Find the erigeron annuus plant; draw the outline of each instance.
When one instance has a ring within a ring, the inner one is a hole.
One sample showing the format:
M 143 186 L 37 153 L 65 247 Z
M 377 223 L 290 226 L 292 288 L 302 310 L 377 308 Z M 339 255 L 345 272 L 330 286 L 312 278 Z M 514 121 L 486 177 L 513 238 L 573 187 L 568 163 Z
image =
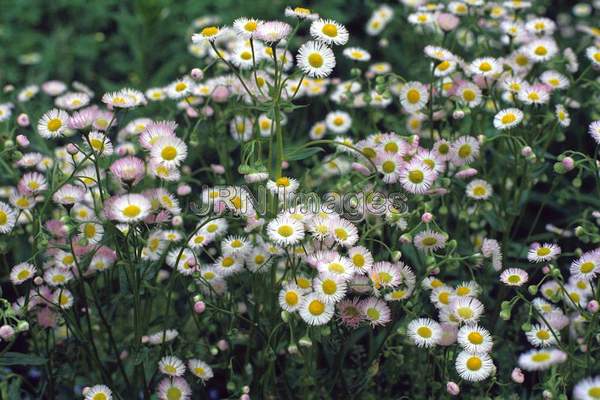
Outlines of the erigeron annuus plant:
M 6 274 L 11 286 L 2 302 L 2 365 L 30 365 L 39 369 L 38 385 L 29 384 L 28 377 L 7 377 L 31 396 L 65 398 L 105 399 L 152 398 L 169 399 L 208 398 L 215 387 L 240 398 L 376 398 L 465 396 L 471 398 L 526 396 L 598 398 L 599 257 L 597 145 L 600 141 L 598 115 L 598 35 L 581 9 L 583 39 L 576 48 L 564 47 L 556 21 L 536 15 L 531 3 L 517 0 L 494 4 L 468 0 L 424 5 L 406 1 L 401 7 L 379 6 L 366 23 L 366 35 L 378 38 L 381 51 L 359 47 L 345 26 L 305 8 L 286 8 L 286 22 L 242 17 L 225 26 L 211 17 L 196 20 L 189 50 L 199 58 L 197 67 L 163 87 L 118 90 L 97 96 L 87 86 L 51 81 L 21 89 L 0 110 L 0 118 L 8 134 L 0 167 L 5 177 L 0 216 Z M 417 39 L 418 54 L 404 53 L 414 63 L 404 71 L 383 60 L 396 43 L 395 31 Z M 571 211 L 540 231 L 545 209 L 561 206 Z M 18 336 L 27 340 L 28 355 L 13 350 Z M 583 120 L 588 134 L 572 129 L 572 115 Z M 579 137 L 572 150 L 561 143 L 568 134 Z

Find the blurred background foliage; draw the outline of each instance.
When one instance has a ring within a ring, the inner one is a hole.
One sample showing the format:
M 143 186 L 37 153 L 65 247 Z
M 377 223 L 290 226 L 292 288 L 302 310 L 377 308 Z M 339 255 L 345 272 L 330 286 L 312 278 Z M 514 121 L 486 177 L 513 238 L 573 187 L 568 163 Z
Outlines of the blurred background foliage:
M 256 1 L 236 0 L 50 0 L 0 0 L 0 85 L 10 83 L 18 87 L 51 79 L 59 79 L 67 82 L 78 80 L 101 91 L 128 84 L 141 87 L 164 84 L 185 72 L 195 65 L 195 60 L 187 50 L 193 19 L 208 15 L 219 15 L 224 23 L 228 24 L 237 17 L 246 15 L 265 19 L 282 17 L 284 8 L 289 5 L 305 5 L 328 17 L 350 24 L 358 23 L 361 29 L 376 2 L 359 0 L 330 0 L 308 1 L 260 0 Z

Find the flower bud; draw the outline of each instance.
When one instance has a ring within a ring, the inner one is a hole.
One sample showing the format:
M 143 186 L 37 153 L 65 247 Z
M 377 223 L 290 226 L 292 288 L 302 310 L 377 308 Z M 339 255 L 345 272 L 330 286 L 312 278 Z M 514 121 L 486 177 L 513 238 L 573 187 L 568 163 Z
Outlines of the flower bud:
M 225 351 L 229 349 L 229 345 L 227 341 L 223 339 L 222 339 L 218 341 L 217 344 L 218 349 L 222 351 Z
M 421 221 L 424 223 L 429 223 L 433 220 L 433 216 L 431 213 L 427 212 L 424 212 L 421 217 Z
M 449 381 L 446 386 L 446 389 L 448 393 L 452 396 L 456 396 L 460 393 L 460 389 L 458 385 L 455 382 Z
M 300 346 L 305 347 L 311 347 L 312 345 L 312 340 L 307 336 L 305 336 L 301 338 L 298 343 L 299 343 Z
M 533 151 L 531 147 L 529 146 L 524 146 L 521 150 L 521 155 L 524 157 L 530 157 L 533 153 Z
M 516 383 L 521 384 L 524 382 L 525 378 L 525 377 L 521 369 L 519 368 L 514 368 L 512 372 L 511 373 L 511 379 Z
M 71 155 L 74 155 L 78 153 L 78 149 L 77 148 L 73 143 L 69 143 L 66 148 L 67 152 Z
M 199 68 L 193 68 L 190 73 L 191 77 L 195 80 L 199 80 L 203 79 L 204 75 L 203 71 Z
M 570 157 L 566 157 L 562 160 L 562 164 L 566 171 L 570 171 L 574 168 L 575 164 L 574 159 Z
M 596 300 L 591 300 L 587 305 L 587 310 L 592 313 L 596 313 L 600 309 L 600 305 L 598 301 Z
M 24 147 L 28 147 L 30 143 L 29 139 L 24 135 L 21 134 L 16 136 L 16 141 L 19 146 Z
M 17 124 L 21 127 L 25 127 L 29 126 L 30 122 L 28 115 L 24 113 L 22 113 L 18 115 L 17 120 Z
M 0 327 L 0 336 L 3 340 L 8 341 L 12 340 L 14 337 L 15 332 L 12 326 L 6 324 Z
M 206 307 L 205 303 L 202 301 L 196 301 L 194 304 L 194 312 L 197 314 L 201 314 L 205 311 Z
M 456 120 L 460 120 L 464 118 L 465 114 L 463 110 L 455 110 L 454 112 L 453 110 L 452 118 Z

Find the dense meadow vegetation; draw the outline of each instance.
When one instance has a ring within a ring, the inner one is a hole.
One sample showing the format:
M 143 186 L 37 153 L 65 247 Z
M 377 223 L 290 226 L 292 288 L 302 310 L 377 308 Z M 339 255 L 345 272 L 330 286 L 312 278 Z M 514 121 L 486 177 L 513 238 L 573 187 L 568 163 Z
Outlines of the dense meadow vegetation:
M 579 3 L 546 0 L 364 1 L 321 0 L 306 3 L 184 0 L 0 1 L 0 399 L 169 400 L 206 399 L 600 399 L 600 0 Z

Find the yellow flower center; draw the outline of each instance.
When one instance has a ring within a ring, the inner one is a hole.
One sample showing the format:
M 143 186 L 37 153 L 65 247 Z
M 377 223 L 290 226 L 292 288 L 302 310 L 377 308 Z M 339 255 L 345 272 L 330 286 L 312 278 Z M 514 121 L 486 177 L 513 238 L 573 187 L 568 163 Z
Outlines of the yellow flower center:
M 368 309 L 366 313 L 370 320 L 378 320 L 380 317 L 380 312 L 375 308 L 372 307 Z
M 473 310 L 471 308 L 467 307 L 461 307 L 457 309 L 457 313 L 460 317 L 464 319 L 468 319 L 472 318 L 473 314 Z
M 548 52 L 548 50 L 546 48 L 542 46 L 538 46 L 534 51 L 536 55 L 541 56 L 545 56 Z
M 30 271 L 28 270 L 21 270 L 17 275 L 17 279 L 20 280 L 24 280 L 30 277 Z
M 54 132 L 58 130 L 62 127 L 62 122 L 61 120 L 57 118 L 52 118 L 54 119 L 50 119 L 47 124 L 47 128 L 52 132 Z
M 289 237 L 294 233 L 294 229 L 289 225 L 281 225 L 277 230 L 278 234 L 284 237 Z
M 509 124 L 515 122 L 517 118 L 516 118 L 515 114 L 511 113 L 507 113 L 501 118 L 501 122 L 504 124 Z
M 334 125 L 339 126 L 343 125 L 344 121 L 344 118 L 340 116 L 336 116 L 333 121 Z
M 107 397 L 105 393 L 99 392 L 100 393 L 96 393 L 92 398 L 92 400 L 107 400 Z
M 535 362 L 544 362 L 550 360 L 550 354 L 546 352 L 541 352 L 533 355 L 531 359 Z
M 257 255 L 256 255 L 254 259 L 255 263 L 260 265 L 261 264 L 265 261 L 265 257 L 263 255 L 259 254 Z
M 244 29 L 249 32 L 252 32 L 256 30 L 257 26 L 257 25 L 256 21 L 249 21 L 244 25 Z
M 447 292 L 443 292 L 438 295 L 438 300 L 443 304 L 449 304 L 450 296 L 451 295 Z
M 459 149 L 458 154 L 460 158 L 466 158 L 470 156 L 472 152 L 471 146 L 467 144 L 463 144 Z
M 199 376 L 203 376 L 205 373 L 205 369 L 201 367 L 197 367 L 194 369 L 194 373 Z
M 412 170 L 408 173 L 408 177 L 411 182 L 416 184 L 421 183 L 423 182 L 424 178 L 424 174 L 422 171 L 418 170 Z
M 242 59 L 247 61 L 252 59 L 252 53 L 248 51 L 243 51 L 240 55 L 240 56 Z
M 476 371 L 480 369 L 482 367 L 482 363 L 480 358 L 478 357 L 470 357 L 467 361 L 467 363 L 466 364 L 468 369 L 472 371 Z
M 228 256 L 222 260 L 222 266 L 227 268 L 232 266 L 234 264 L 234 260 L 232 257 Z
M 521 280 L 520 276 L 516 275 L 510 275 L 507 280 L 509 281 L 507 282 L 514 284 L 518 284 Z
M 176 387 L 172 386 L 171 388 L 170 386 L 166 393 L 167 400 L 180 400 L 182 397 L 182 393 L 180 389 Z
M 231 242 L 231 246 L 234 248 L 239 248 L 243 246 L 243 242 L 240 240 L 236 239 Z
M 420 92 L 418 90 L 414 89 L 409 89 L 406 95 L 406 96 L 408 100 L 411 104 L 415 104 L 419 102 L 421 98 Z
M 325 310 L 325 304 L 322 302 L 318 300 L 313 300 L 309 305 L 308 309 L 311 315 L 318 316 L 322 314 Z
M 177 155 L 177 149 L 173 146 L 166 146 L 162 149 L 161 153 L 161 157 L 165 160 L 170 161 L 174 160 Z
M 492 65 L 488 62 L 482 62 L 479 67 L 480 71 L 484 72 L 488 72 L 492 70 Z
M 180 82 L 175 85 L 175 89 L 177 92 L 181 92 L 187 89 L 187 84 L 184 83 L 184 82 Z
M 469 294 L 472 291 L 467 287 L 458 287 L 456 291 L 457 295 L 461 296 L 465 296 Z
M 394 172 L 396 166 L 394 162 L 389 160 L 388 160 L 384 162 L 383 161 L 382 167 L 383 171 L 388 174 Z
M 335 281 L 334 281 L 330 279 L 323 281 L 322 286 L 323 292 L 328 295 L 331 295 L 335 293 L 337 289 L 337 285 Z
M 338 228 L 334 230 L 334 231 L 336 238 L 341 239 L 339 240 L 344 240 L 348 239 L 348 234 L 346 230 L 342 228 Z
M 484 339 L 482 335 L 478 332 L 470 332 L 468 336 L 468 340 L 473 344 L 477 345 L 482 344 Z
M 539 247 L 536 252 L 538 256 L 545 256 L 549 255 L 551 251 L 550 248 L 546 247 Z
M 584 273 L 588 273 L 592 271 L 595 267 L 595 265 L 593 262 L 587 261 L 589 262 L 585 262 L 580 265 L 580 272 Z
M 174 374 L 178 371 L 177 370 L 173 365 L 168 365 L 164 366 L 164 371 L 168 374 Z
M 595 52 L 597 53 L 594 53 L 593 57 L 596 62 L 600 62 L 600 52 Z
M 596 386 L 591 388 L 588 390 L 588 395 L 593 398 L 597 398 L 600 399 L 600 386 Z
M 450 67 L 450 63 L 449 62 L 445 60 L 438 64 L 437 69 L 439 69 L 441 71 L 445 71 Z
M 432 246 L 436 244 L 437 244 L 437 240 L 435 237 L 431 236 L 430 236 L 422 239 L 421 243 L 426 246 Z
M 219 30 L 217 27 L 213 26 L 210 26 L 205 28 L 201 31 L 201 35 L 205 37 L 212 37 L 218 34 Z
M 322 29 L 322 32 L 327 36 L 332 37 L 332 38 L 337 36 L 338 35 L 338 31 L 336 26 L 333 24 L 325 24 Z
M 311 284 L 310 280 L 306 279 L 307 278 L 299 277 L 301 278 L 297 278 L 297 283 L 300 288 L 305 289 L 309 288 Z
M 344 266 L 342 264 L 333 262 L 329 264 L 329 270 L 332 272 L 339 273 L 343 273 L 345 270 Z
M 487 192 L 486 188 L 483 186 L 477 186 L 473 188 L 473 194 L 478 197 L 485 196 Z
M 134 218 L 138 216 L 141 212 L 141 208 L 136 205 L 132 204 L 130 205 L 129 205 L 123 209 L 123 213 L 126 217 L 130 218 Z
M 425 338 L 430 338 L 432 335 L 432 329 L 426 326 L 422 326 L 417 329 L 417 334 L 422 337 Z
M 4 211 L 0 210 L 0 225 L 5 225 L 8 221 L 8 216 Z
M 476 92 L 470 89 L 465 89 L 463 92 L 463 98 L 468 102 L 474 101 L 476 98 Z
M 96 228 L 94 224 L 87 224 L 84 228 L 84 232 L 86 237 L 90 238 L 95 236 L 96 232 Z
M 550 333 L 546 330 L 539 330 L 536 335 L 540 340 L 546 340 L 550 339 Z
M 356 254 L 352 257 L 352 261 L 354 265 L 360 268 L 364 266 L 365 264 L 365 259 L 363 255 L 361 254 Z
M 61 283 L 65 282 L 65 276 L 63 275 L 54 275 L 52 279 L 53 283 Z
M 324 64 L 324 60 L 321 54 L 314 52 L 316 53 L 311 53 L 308 57 L 308 62 L 311 67 L 315 68 L 319 68 Z

